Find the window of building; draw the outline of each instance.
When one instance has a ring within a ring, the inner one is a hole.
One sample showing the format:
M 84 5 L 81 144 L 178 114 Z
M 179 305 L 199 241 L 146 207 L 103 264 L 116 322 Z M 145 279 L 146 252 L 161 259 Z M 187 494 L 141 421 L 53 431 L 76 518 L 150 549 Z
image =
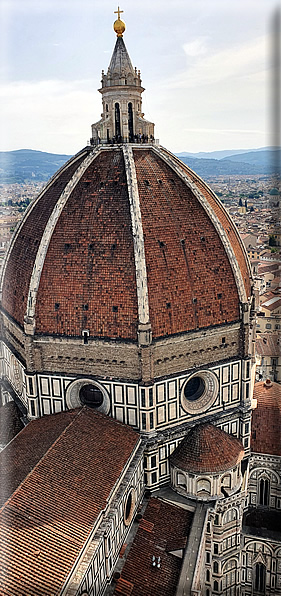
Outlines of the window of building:
M 145 430 L 146 428 L 146 414 L 144 413 L 142 413 L 142 429 Z
M 89 331 L 87 330 L 83 330 L 82 334 L 83 340 L 84 345 L 87 345 L 88 343 L 89 335 Z
M 208 552 L 206 552 L 206 563 L 210 563 L 210 553 Z
M 272 325 L 269 323 L 268 323 L 265 325 L 266 329 L 272 329 Z
M 149 388 L 149 407 L 152 407 L 153 405 L 153 388 Z
M 146 404 L 145 399 L 145 390 L 143 387 L 141 390 L 141 406 L 144 407 L 145 407 Z
M 34 416 L 36 415 L 35 409 L 35 405 L 33 399 L 30 403 L 31 415 Z
M 186 491 L 186 478 L 184 474 L 179 472 L 177 475 L 177 483 L 180 487 L 185 489 Z
M 214 592 L 218 592 L 219 590 L 219 586 L 218 581 L 214 581 Z
M 268 504 L 269 494 L 269 481 L 266 479 L 261 479 L 259 485 L 259 504 L 265 506 L 269 505 Z
M 214 545 L 214 554 L 218 554 L 218 545 L 216 542 Z
M 219 516 L 220 515 L 216 514 L 214 520 L 214 525 L 219 525 Z
M 150 413 L 150 429 L 153 429 L 154 427 L 154 418 L 153 413 Z
M 157 473 L 155 472 L 153 472 L 151 477 L 152 481 L 152 484 L 155 484 L 157 481 Z
M 155 455 L 151 457 L 151 466 L 152 468 L 156 467 L 156 457 Z
M 90 384 L 86 384 L 81 387 L 79 393 L 79 398 L 82 404 L 91 408 L 97 408 L 101 406 L 104 400 L 104 398 L 101 390 L 95 385 Z
M 184 390 L 184 394 L 186 399 L 190 401 L 194 401 L 198 399 L 203 393 L 205 389 L 205 385 L 204 381 L 201 377 L 197 376 L 195 376 L 186 383 Z
M 218 574 L 219 570 L 218 562 L 216 560 L 213 565 L 213 572 L 216 574 Z
M 127 496 L 124 508 L 124 519 L 125 525 L 129 525 L 132 519 L 134 511 L 135 505 L 135 496 L 134 489 L 131 489 L 128 495 Z
M 198 495 L 202 494 L 203 496 L 205 495 L 209 495 L 211 492 L 211 484 L 209 480 L 205 478 L 201 478 L 197 480 L 197 493 Z
M 33 393 L 33 379 L 29 377 L 28 379 L 29 391 L 30 395 L 34 394 Z
M 210 582 L 210 571 L 208 568 L 206 571 L 206 581 L 209 582 Z
M 265 566 L 261 563 L 257 563 L 255 567 L 254 587 L 256 592 L 264 593 L 265 591 L 265 583 L 266 571 Z

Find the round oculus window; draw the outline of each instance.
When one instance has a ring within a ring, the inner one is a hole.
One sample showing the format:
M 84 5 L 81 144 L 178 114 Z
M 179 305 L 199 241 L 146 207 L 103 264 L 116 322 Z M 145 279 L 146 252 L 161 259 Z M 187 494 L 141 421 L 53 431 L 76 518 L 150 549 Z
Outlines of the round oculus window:
M 66 397 L 67 407 L 70 409 L 86 406 L 96 410 L 105 414 L 108 414 L 110 410 L 110 400 L 109 395 L 104 386 L 97 381 L 93 381 L 89 378 L 85 378 L 81 379 L 77 379 L 68 385 L 66 392 Z
M 129 525 L 132 519 L 134 511 L 136 499 L 134 489 L 131 489 L 131 490 L 128 495 L 126 501 L 124 508 L 124 521 L 125 525 Z
M 217 397 L 219 386 L 217 377 L 212 371 L 201 371 L 190 376 L 182 386 L 181 397 L 181 403 L 184 410 L 191 415 L 204 412 L 213 404 Z
M 185 384 L 184 391 L 185 398 L 189 401 L 194 401 L 200 398 L 203 394 L 205 390 L 205 383 L 203 379 L 199 376 L 194 376 Z
M 91 408 L 99 408 L 102 404 L 104 399 L 103 395 L 101 391 L 97 386 L 90 384 L 86 384 L 81 387 L 79 391 L 79 398 L 82 404 Z

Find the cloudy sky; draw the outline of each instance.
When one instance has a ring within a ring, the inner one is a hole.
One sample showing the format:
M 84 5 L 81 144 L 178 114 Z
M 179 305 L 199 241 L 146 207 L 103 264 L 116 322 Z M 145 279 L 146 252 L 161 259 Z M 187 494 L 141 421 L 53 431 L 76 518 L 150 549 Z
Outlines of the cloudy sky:
M 275 135 L 275 71 L 279 17 L 279 2 L 274 0 L 119 0 L 127 30 L 123 36 L 133 64 L 140 70 L 145 91 L 143 95 L 143 109 L 146 118 L 156 123 L 156 136 L 164 146 L 175 152 L 186 151 L 194 152 L 227 149 L 246 149 L 278 144 Z M 107 69 L 116 39 L 112 26 L 117 6 L 116 0 L 0 0 L 1 22 L 1 51 L 0 122 L 1 132 L 0 151 L 26 148 L 59 153 L 73 154 L 85 145 L 90 136 L 91 124 L 99 119 L 101 111 L 101 95 L 96 91 L 100 87 L 101 69 Z

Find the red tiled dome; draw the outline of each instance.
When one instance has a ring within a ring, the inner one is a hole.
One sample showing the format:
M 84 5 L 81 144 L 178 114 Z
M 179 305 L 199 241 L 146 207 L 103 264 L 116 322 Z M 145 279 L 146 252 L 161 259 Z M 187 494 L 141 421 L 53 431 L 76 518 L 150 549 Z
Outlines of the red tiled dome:
M 252 427 L 251 448 L 252 452 L 280 456 L 281 452 L 281 385 L 277 383 L 268 380 L 255 383 L 254 388 L 253 398 L 257 400 L 257 408 L 253 410 L 252 417 Z
M 29 318 L 29 308 L 33 309 L 35 334 L 79 336 L 85 328 L 91 337 L 116 338 L 136 341 L 140 316 L 136 276 L 136 263 L 139 247 L 132 221 L 131 191 L 135 181 L 129 177 L 122 145 L 95 148 L 86 148 L 57 173 L 27 213 L 14 239 L 5 268 L 2 298 L 2 308 L 22 327 Z M 174 156 L 163 149 L 146 145 L 132 148 L 142 226 L 149 320 L 155 338 L 239 320 L 239 302 L 245 301 L 250 294 L 249 270 L 244 251 L 236 230 L 220 202 L 202 180 Z
M 210 423 L 195 425 L 181 443 L 175 450 L 170 458 L 171 463 L 182 470 L 195 473 L 220 473 L 230 469 L 237 465 L 241 460 L 244 454 L 244 449 L 242 443 L 236 438 Z

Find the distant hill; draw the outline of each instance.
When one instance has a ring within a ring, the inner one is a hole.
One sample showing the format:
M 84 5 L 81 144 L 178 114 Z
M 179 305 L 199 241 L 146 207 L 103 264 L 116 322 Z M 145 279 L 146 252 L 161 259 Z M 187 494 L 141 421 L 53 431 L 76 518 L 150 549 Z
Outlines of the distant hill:
M 263 149 L 242 153 L 235 153 L 224 157 L 220 159 L 208 159 L 203 157 L 197 158 L 190 156 L 183 156 L 183 154 L 176 154 L 179 158 L 199 175 L 204 178 L 207 177 L 221 175 L 270 175 L 280 172 L 281 154 L 280 149 L 262 148 Z M 226 153 L 224 152 L 211 152 L 210 156 L 215 153 Z
M 222 159 L 226 157 L 232 156 L 236 156 L 252 152 L 273 151 L 280 150 L 280 148 L 276 146 L 268 146 L 270 147 L 265 147 L 253 149 L 245 150 L 247 149 L 237 150 L 223 150 L 207 152 L 200 152 L 196 153 L 186 152 L 177 153 L 177 157 L 191 157 L 199 159 Z
M 247 152 L 223 151 L 196 154 L 182 153 L 176 155 L 202 178 L 223 175 L 261 175 L 277 173 L 280 171 L 280 165 L 281 153 L 279 148 L 267 147 Z M 46 181 L 72 156 L 63 154 L 56 154 L 26 149 L 16 150 L 17 151 L 0 152 L 0 183 L 22 183 L 30 181 Z
M 62 154 L 61 155 L 26 149 L 19 150 L 4 152 L 0 152 L 0 183 L 23 183 L 31 180 L 36 181 L 47 181 L 71 156 Z

